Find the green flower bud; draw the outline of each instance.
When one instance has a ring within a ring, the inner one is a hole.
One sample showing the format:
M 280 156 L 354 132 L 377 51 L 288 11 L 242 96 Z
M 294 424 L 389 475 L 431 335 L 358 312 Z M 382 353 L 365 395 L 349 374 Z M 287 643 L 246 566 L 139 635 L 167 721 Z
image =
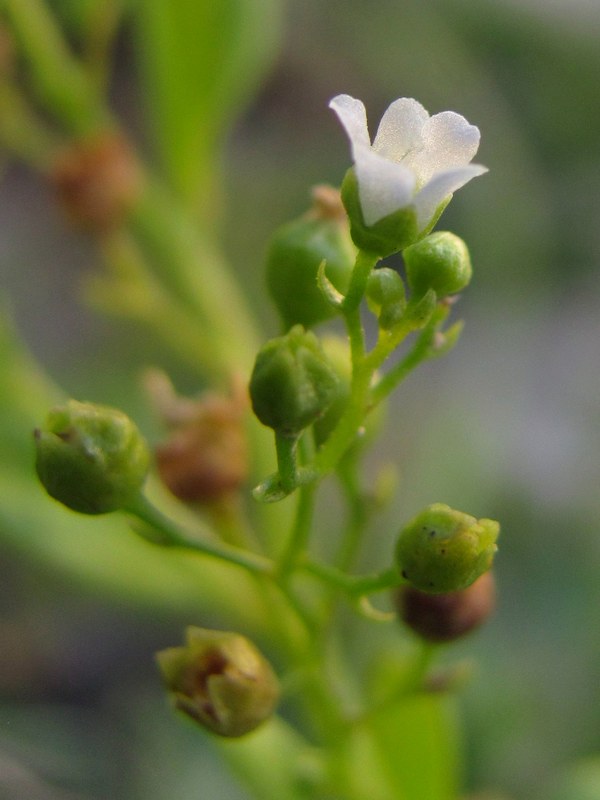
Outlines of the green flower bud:
M 347 219 L 337 191 L 328 186 L 319 186 L 314 189 L 314 206 L 307 214 L 281 227 L 272 237 L 267 254 L 266 273 L 268 288 L 286 329 L 296 324 L 311 327 L 334 316 L 336 312 L 326 300 L 317 285 L 317 273 L 321 262 L 326 261 L 325 275 L 337 290 L 344 293 L 347 289 L 356 254 L 350 237 Z
M 408 282 L 413 292 L 419 296 L 424 295 L 429 289 L 433 289 L 439 298 L 459 292 L 469 284 L 472 274 L 472 268 L 468 248 L 462 239 L 447 231 L 438 231 L 405 249 L 403 253 Z
M 378 318 L 380 327 L 385 330 L 392 328 L 401 318 L 406 304 L 404 283 L 398 274 L 393 270 L 385 267 L 374 270 L 370 275 L 367 284 L 366 296 L 368 305 Z
M 186 645 L 160 651 L 156 657 L 163 679 L 176 707 L 210 731 L 224 737 L 240 737 L 252 731 L 272 715 L 279 697 L 279 684 L 272 667 L 255 646 L 245 637 L 236 633 L 215 631 L 190 626 L 186 631 Z
M 477 519 L 467 514 L 456 511 L 444 504 L 433 504 L 420 513 L 401 531 L 396 547 L 396 561 L 403 577 L 414 587 L 424 592 L 435 593 L 455 592 L 471 585 L 476 579 L 490 568 L 497 548 L 496 542 L 499 532 L 499 523 L 488 519 Z
M 49 495 L 75 511 L 88 514 L 101 514 L 124 508 L 137 497 L 142 488 L 148 470 L 150 458 L 147 444 L 133 422 L 120 410 L 93 404 L 70 400 L 64 405 L 49 411 L 44 428 L 35 430 L 36 456 L 36 470 L 39 478 Z
M 394 599 L 399 616 L 413 631 L 426 640 L 434 642 L 449 642 L 466 635 L 481 625 L 491 614 L 495 605 L 495 583 L 492 572 L 488 570 L 467 588 L 458 591 L 436 594 L 421 591 L 411 586 L 402 586 L 396 591 Z
M 418 228 L 417 217 L 414 207 L 406 206 L 380 219 L 370 226 L 365 223 L 360 202 L 358 184 L 354 167 L 346 172 L 341 188 L 342 200 L 350 221 L 350 230 L 353 241 L 358 248 L 378 255 L 382 259 L 405 248 L 418 239 Z
M 250 381 L 249 387 L 253 410 L 260 421 L 282 435 L 293 437 L 320 417 L 334 400 L 338 384 L 338 378 L 314 334 L 306 331 L 300 326 L 294 326 L 286 335 L 269 341 L 258 353 Z

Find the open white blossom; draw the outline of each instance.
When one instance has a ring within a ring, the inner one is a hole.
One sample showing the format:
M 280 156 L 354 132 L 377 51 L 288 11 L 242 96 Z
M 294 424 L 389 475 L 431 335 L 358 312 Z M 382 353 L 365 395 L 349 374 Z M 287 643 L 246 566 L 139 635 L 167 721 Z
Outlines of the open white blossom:
M 365 223 L 370 226 L 398 210 L 410 207 L 415 211 L 418 231 L 425 229 L 442 203 L 456 190 L 488 170 L 483 166 L 469 163 L 477 152 L 480 136 L 479 130 L 459 114 L 448 111 L 431 116 L 415 99 L 401 98 L 393 102 L 384 113 L 372 145 L 369 134 L 365 106 L 360 100 L 341 94 L 332 99 L 329 105 L 337 115 L 350 140 L 358 185 L 360 204 Z

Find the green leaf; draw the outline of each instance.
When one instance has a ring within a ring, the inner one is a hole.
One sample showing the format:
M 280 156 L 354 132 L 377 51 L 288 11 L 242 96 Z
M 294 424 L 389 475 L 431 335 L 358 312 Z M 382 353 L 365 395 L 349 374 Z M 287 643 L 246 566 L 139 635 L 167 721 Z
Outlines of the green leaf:
M 215 167 L 227 128 L 249 102 L 274 54 L 279 24 L 280 0 L 168 0 L 138 0 L 134 10 L 142 85 L 158 152 L 164 170 L 173 188 L 188 200 L 195 201 L 201 192 L 210 193 Z
M 388 778 L 398 792 L 396 796 L 413 800 L 454 800 L 458 795 L 457 726 L 453 699 L 447 695 L 420 693 L 407 697 L 374 716 L 370 726 Z

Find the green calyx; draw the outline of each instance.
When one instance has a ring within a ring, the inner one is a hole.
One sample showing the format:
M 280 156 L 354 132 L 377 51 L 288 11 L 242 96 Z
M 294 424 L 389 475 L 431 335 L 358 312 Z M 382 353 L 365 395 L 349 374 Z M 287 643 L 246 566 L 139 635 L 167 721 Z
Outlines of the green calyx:
M 472 274 L 471 260 L 467 246 L 461 238 L 447 231 L 437 231 L 405 249 L 403 254 L 409 286 L 415 295 L 421 296 L 431 289 L 440 297 L 458 293 L 469 284 Z
M 215 734 L 225 737 L 236 738 L 251 732 L 272 715 L 279 698 L 279 682 L 270 664 L 247 637 L 235 633 L 210 630 L 190 626 L 186 632 L 186 645 L 179 647 L 169 648 L 158 653 L 156 657 L 164 682 L 172 697 L 175 707 Z
M 376 254 L 382 259 L 407 247 L 417 240 L 419 235 L 415 210 L 410 206 L 401 209 L 379 220 L 370 227 L 365 223 L 360 202 L 358 181 L 353 167 L 347 171 L 342 184 L 341 191 L 342 200 L 350 221 L 350 232 L 355 245 L 361 250 Z
M 125 508 L 139 495 L 145 480 L 150 460 L 147 444 L 134 423 L 121 411 L 108 407 L 71 400 L 49 412 L 44 427 L 35 431 L 36 459 L 36 470 L 39 478 L 49 495 L 73 510 L 87 514 L 102 514 Z
M 499 523 L 488 519 L 477 519 L 467 514 L 452 509 L 444 504 L 434 504 L 429 506 L 413 519 L 400 533 L 395 552 L 397 565 L 403 577 L 414 587 L 424 592 L 435 593 L 453 592 L 466 588 L 491 567 L 497 547 L 496 542 L 499 532 Z
M 335 399 L 339 380 L 334 369 L 327 358 L 316 336 L 298 325 L 293 327 L 286 335 L 267 342 L 258 353 L 250 381 L 249 391 L 254 412 L 262 423 L 284 436 L 294 437 L 320 417 Z
M 317 274 L 321 263 L 325 260 L 325 274 L 336 290 L 344 294 L 347 289 L 356 254 L 349 232 L 347 219 L 337 191 L 329 187 L 316 187 L 314 194 L 315 201 L 313 209 L 303 216 L 284 225 L 275 232 L 269 244 L 266 263 L 266 275 L 268 288 L 286 329 L 296 324 L 309 328 L 334 316 L 336 312 L 320 291 L 317 284 Z

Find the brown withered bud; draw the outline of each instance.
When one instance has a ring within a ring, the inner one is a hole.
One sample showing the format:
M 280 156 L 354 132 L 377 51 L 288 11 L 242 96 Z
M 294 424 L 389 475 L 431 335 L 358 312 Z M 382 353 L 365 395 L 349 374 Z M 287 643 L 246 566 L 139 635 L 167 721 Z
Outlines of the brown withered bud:
M 428 641 L 441 643 L 455 640 L 469 633 L 481 625 L 493 612 L 495 605 L 495 583 L 492 571 L 487 571 L 466 589 L 448 593 L 432 594 L 420 591 L 411 586 L 402 586 L 395 592 L 394 601 L 399 617 L 417 634 Z
M 210 392 L 194 399 L 177 396 L 168 378 L 162 373 L 152 371 L 146 375 L 146 386 L 165 424 L 171 428 L 169 437 L 155 448 L 155 458 L 158 471 L 163 482 L 174 495 L 185 502 L 206 504 L 220 501 L 238 490 L 246 479 L 248 467 L 247 444 L 243 416 L 247 401 L 240 388 L 234 387 L 231 397 Z
M 73 142 L 57 156 L 50 173 L 50 180 L 67 215 L 74 224 L 91 232 L 102 233 L 119 225 L 137 198 L 141 183 L 141 176 L 138 163 L 131 147 L 125 139 L 117 133 L 106 132 L 91 138 Z
M 240 634 L 188 627 L 185 646 L 169 648 L 158 653 L 156 657 L 164 682 L 172 697 L 175 707 L 215 734 L 226 737 L 236 738 L 251 732 L 273 714 L 279 698 L 279 682 L 270 664 L 250 640 Z

